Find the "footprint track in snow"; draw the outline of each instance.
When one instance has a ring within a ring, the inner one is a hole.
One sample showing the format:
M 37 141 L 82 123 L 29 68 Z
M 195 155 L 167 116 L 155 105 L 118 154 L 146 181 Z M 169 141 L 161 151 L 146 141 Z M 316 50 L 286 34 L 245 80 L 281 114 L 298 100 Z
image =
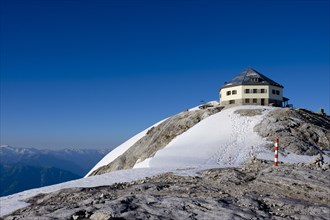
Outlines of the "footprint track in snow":
M 230 159 L 231 165 L 239 165 L 239 163 L 246 160 L 250 155 L 251 150 L 251 146 L 246 142 L 249 133 L 253 128 L 251 124 L 253 120 L 248 116 L 241 116 L 237 114 L 233 113 L 228 116 L 231 122 L 231 132 L 229 140 L 226 143 L 219 146 L 214 155 L 213 155 L 208 159 L 206 160 L 205 164 L 210 164 L 215 163 L 219 165 L 228 165 Z M 236 154 L 234 154 L 230 151 L 231 147 L 237 149 Z

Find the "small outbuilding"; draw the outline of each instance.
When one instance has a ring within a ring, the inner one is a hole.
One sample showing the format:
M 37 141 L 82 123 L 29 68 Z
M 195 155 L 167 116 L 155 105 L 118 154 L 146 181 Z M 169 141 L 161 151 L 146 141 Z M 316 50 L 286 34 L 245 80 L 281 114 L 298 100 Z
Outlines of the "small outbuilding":
M 230 81 L 225 83 L 220 89 L 220 105 L 224 107 L 235 105 L 265 105 L 276 106 L 280 107 L 288 105 L 288 98 L 283 97 L 283 86 L 262 74 L 258 72 L 252 68 L 248 68 Z

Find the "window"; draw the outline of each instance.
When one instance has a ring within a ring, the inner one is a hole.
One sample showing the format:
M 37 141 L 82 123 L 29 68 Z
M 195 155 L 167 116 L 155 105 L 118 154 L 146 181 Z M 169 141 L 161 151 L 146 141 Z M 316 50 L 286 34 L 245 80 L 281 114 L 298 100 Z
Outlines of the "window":
M 260 82 L 262 80 L 260 78 L 256 77 L 251 79 L 253 80 L 251 81 L 256 82 Z
M 245 103 L 250 103 L 250 99 L 245 99 Z
M 280 95 L 280 91 L 278 90 L 276 90 L 276 95 Z
M 273 94 L 275 94 L 275 90 L 273 88 L 272 93 Z
M 262 98 L 260 101 L 261 103 L 261 105 L 265 105 L 265 99 Z
M 226 92 L 227 96 L 231 95 L 231 91 L 228 91 Z
M 237 90 L 232 90 L 232 95 L 233 95 L 237 94 Z
M 229 104 L 235 104 L 235 100 L 229 100 Z
M 245 89 L 245 93 L 250 93 L 250 89 Z
M 257 103 L 257 99 L 253 99 L 253 103 Z
M 253 89 L 253 93 L 257 93 L 259 91 L 257 89 Z
M 261 88 L 260 93 L 266 93 L 266 89 L 262 89 Z

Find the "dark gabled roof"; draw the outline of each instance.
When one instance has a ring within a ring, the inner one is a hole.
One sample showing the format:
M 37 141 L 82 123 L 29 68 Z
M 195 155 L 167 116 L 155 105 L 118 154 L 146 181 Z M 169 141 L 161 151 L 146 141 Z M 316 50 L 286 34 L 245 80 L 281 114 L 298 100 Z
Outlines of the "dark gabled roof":
M 281 87 L 283 88 L 283 86 L 279 84 L 253 69 L 254 68 L 247 68 L 247 69 L 238 75 L 230 81 L 225 83 L 220 89 L 234 86 L 241 85 L 271 85 Z

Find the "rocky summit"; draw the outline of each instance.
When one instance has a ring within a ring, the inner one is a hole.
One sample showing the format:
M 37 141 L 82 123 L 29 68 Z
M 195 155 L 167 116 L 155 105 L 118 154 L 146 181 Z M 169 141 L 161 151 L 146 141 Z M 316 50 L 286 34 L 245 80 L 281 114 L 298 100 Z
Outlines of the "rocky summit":
M 27 191 L 22 193 L 0 198 L 2 219 L 8 220 L 21 219 L 41 220 L 60 219 L 76 220 L 81 219 L 101 220 L 118 219 L 295 219 L 321 219 L 328 220 L 330 216 L 330 167 L 329 163 L 330 141 L 330 121 L 328 116 L 301 109 L 279 108 L 264 106 L 239 106 L 223 109 L 216 105 L 207 105 L 202 108 L 191 109 L 157 123 L 116 148 L 102 159 L 90 172 L 90 177 L 46 188 Z M 273 166 L 274 155 L 273 148 L 275 138 L 280 138 L 279 165 Z
M 214 156 L 208 158 L 206 154 L 204 160 L 214 164 L 225 163 L 230 156 L 234 162 L 236 154 L 237 159 L 235 164 L 240 165 L 246 162 L 249 158 L 249 145 L 255 144 L 260 152 L 267 149 L 269 153 L 273 150 L 274 142 L 276 138 L 280 138 L 280 151 L 281 155 L 286 156 L 289 154 L 313 156 L 319 154 L 329 155 L 330 149 L 330 120 L 328 116 L 302 109 L 264 107 L 251 107 L 241 106 L 222 110 L 216 105 L 210 105 L 200 109 L 195 109 L 191 111 L 186 111 L 171 117 L 158 124 L 153 126 L 141 137 L 127 149 L 114 159 L 107 161 L 104 158 L 104 164 L 93 169 L 90 175 L 97 175 L 117 170 L 128 169 L 132 168 L 139 162 L 149 159 L 157 162 L 156 154 L 160 155 L 173 140 L 182 138 L 182 134 L 191 132 L 199 126 L 202 127 L 197 132 L 191 133 L 188 139 L 190 140 L 175 146 L 178 150 L 168 154 L 176 155 L 176 160 L 171 163 L 177 163 L 177 161 L 186 159 L 192 151 L 200 151 L 198 156 L 207 151 Z M 262 138 L 259 142 L 250 135 L 254 132 Z M 218 132 L 213 136 L 207 136 L 220 127 L 226 128 L 215 132 Z M 224 133 L 231 128 L 231 134 L 227 136 Z M 190 158 L 191 162 L 196 159 L 195 155 Z M 191 148 L 194 144 L 197 148 L 195 149 Z M 161 165 L 167 166 L 166 162 Z M 250 125 L 256 123 L 255 127 Z M 184 149 L 183 146 L 189 146 Z M 165 160 L 169 159 L 168 155 Z
M 171 172 L 136 181 L 92 188 L 71 188 L 48 194 L 40 194 L 27 200 L 31 205 L 4 217 L 5 220 L 24 219 L 89 219 L 93 220 L 126 219 L 298 219 L 329 219 L 330 213 L 330 174 L 329 163 L 325 163 L 319 155 L 311 164 L 281 164 L 277 167 L 273 167 L 271 161 L 260 160 L 253 158 L 244 166 L 239 168 L 228 168 L 204 170 L 190 176 L 177 175 Z

